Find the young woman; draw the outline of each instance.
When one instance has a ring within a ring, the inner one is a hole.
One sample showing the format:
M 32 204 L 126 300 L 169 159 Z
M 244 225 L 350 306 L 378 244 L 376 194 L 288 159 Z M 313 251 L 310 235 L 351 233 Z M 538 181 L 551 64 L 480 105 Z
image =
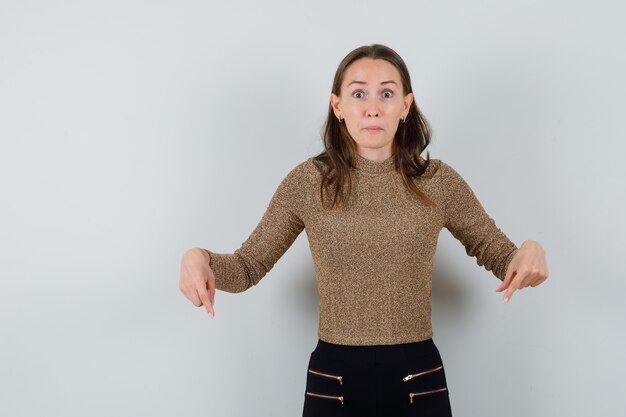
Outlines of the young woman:
M 465 247 L 468 254 L 503 282 L 497 290 L 506 292 L 503 299 L 506 303 L 516 290 L 542 283 L 548 276 L 544 250 L 537 242 L 528 239 L 518 248 L 494 223 L 463 178 L 445 161 L 420 157 L 430 142 L 430 127 L 415 103 L 408 70 L 402 58 L 390 48 L 378 44 L 357 48 L 345 57 L 336 71 L 324 134 L 324 152 L 295 166 L 279 184 L 260 222 L 241 246 L 231 255 L 194 247 L 185 253 L 181 265 L 180 289 L 195 306 L 204 306 L 212 318 L 215 291 L 241 292 L 257 284 L 291 245 L 302 230 L 306 229 L 316 271 L 320 299 L 319 340 L 308 361 L 303 417 L 366 416 L 451 416 L 450 404 L 443 363 L 432 338 L 430 301 L 433 262 L 439 231 L 445 226 Z

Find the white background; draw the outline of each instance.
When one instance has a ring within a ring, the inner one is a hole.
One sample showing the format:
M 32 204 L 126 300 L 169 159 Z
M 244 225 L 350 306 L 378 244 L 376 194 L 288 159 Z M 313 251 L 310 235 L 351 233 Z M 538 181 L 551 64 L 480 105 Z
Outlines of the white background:
M 382 43 L 394 48 L 407 61 L 417 102 L 434 129 L 430 157 L 444 160 L 461 173 L 502 230 L 519 246 L 526 239 L 538 240 L 546 250 L 551 278 L 542 286 L 516 293 L 508 305 L 502 304 L 495 277 L 475 263 L 446 229 L 442 230 L 435 262 L 433 305 L 434 338 L 445 362 L 454 414 L 465 417 L 617 416 L 626 413 L 623 317 L 625 227 L 624 146 L 626 4 L 621 1 L 318 1 L 314 2 L 200 1 L 0 1 L 0 416 L 301 416 L 307 362 L 317 340 L 318 302 L 314 271 L 305 232 L 257 286 L 242 294 L 217 293 L 214 320 L 178 292 L 179 266 L 183 252 L 194 245 L 232 253 L 256 226 L 281 179 L 298 163 L 322 150 L 320 136 L 335 68 L 348 51 L 365 44 Z

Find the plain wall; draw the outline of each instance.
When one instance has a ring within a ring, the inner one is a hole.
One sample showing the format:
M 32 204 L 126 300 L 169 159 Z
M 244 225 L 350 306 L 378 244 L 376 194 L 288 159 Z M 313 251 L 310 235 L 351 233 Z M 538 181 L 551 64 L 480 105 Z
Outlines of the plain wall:
M 519 291 L 506 306 L 494 290 L 500 282 L 472 259 L 446 229 L 441 232 L 434 270 L 433 317 L 435 337 L 446 366 L 454 414 L 466 417 L 618 416 L 626 413 L 623 317 L 625 221 L 621 213 L 626 202 L 624 152 L 626 3 L 619 1 L 324 1 L 308 2 L 98 1 L 0 1 L 0 416 L 300 416 L 309 356 L 317 341 L 318 301 L 312 260 L 304 232 L 257 286 L 241 294 L 216 293 L 215 320 L 187 300 L 178 289 L 180 258 L 193 245 L 231 254 L 255 228 L 281 179 L 297 164 L 321 150 L 320 131 L 326 114 L 332 78 L 339 62 L 352 48 L 376 42 L 391 46 L 405 59 L 412 77 L 416 100 L 434 130 L 429 156 L 446 161 L 461 173 L 497 224 L 518 246 L 526 239 L 538 240 L 546 250 L 551 278 L 541 287 Z

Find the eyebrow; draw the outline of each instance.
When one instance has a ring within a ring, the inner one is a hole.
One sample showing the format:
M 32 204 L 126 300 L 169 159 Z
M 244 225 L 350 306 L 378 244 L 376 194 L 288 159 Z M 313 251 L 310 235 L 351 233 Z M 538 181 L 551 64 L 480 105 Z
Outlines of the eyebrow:
M 353 84 L 359 84 L 363 85 L 367 84 L 367 83 L 363 81 L 358 81 L 356 80 L 351 82 L 346 86 L 348 87 Z M 386 84 L 393 84 L 397 85 L 398 84 L 394 81 L 392 80 L 388 80 L 380 83 L 381 85 Z

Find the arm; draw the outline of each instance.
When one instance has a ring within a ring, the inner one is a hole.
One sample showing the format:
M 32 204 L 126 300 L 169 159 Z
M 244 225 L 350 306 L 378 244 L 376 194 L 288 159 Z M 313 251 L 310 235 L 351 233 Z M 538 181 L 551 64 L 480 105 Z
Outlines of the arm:
M 214 273 L 216 288 L 225 291 L 235 293 L 244 291 L 259 282 L 271 269 L 278 260 L 287 250 L 305 227 L 300 214 L 303 202 L 302 195 L 304 182 L 304 162 L 297 166 L 281 181 L 260 221 L 250 235 L 234 253 L 218 253 L 205 249 L 209 256 L 209 265 Z
M 487 213 L 471 188 L 458 172 L 442 161 L 441 166 L 441 182 L 444 205 L 444 225 L 452 234 L 458 240 L 463 244 L 468 255 L 476 257 L 477 264 L 492 272 L 499 280 L 504 280 L 508 265 L 519 250 L 516 246 L 497 226 L 495 222 Z

